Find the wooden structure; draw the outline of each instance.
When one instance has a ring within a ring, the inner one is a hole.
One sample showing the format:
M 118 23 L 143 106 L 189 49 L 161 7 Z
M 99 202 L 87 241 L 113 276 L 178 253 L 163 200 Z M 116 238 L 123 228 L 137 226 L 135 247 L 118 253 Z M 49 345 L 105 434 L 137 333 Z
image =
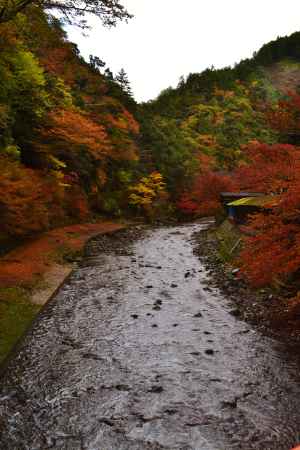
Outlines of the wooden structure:
M 242 224 L 246 222 L 249 215 L 253 214 L 262 210 L 263 209 L 267 210 L 270 203 L 274 200 L 274 196 L 268 196 L 262 193 L 252 192 L 239 192 L 235 193 L 231 192 L 222 192 L 221 197 L 222 203 L 227 213 L 229 219 L 233 222 L 237 224 Z

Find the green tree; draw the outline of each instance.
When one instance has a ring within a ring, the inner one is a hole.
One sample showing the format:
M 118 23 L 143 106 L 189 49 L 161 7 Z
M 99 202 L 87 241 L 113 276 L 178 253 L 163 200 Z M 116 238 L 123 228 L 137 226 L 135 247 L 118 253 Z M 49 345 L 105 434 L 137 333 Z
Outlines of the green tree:
M 124 69 L 122 68 L 118 74 L 116 76 L 116 82 L 120 85 L 124 92 L 125 92 L 130 96 L 132 97 L 132 92 L 129 80 L 127 75 Z
M 48 11 L 52 11 L 61 13 L 64 21 L 69 24 L 77 25 L 82 28 L 87 28 L 86 15 L 92 14 L 100 18 L 103 24 L 107 26 L 115 26 L 118 20 L 127 20 L 132 17 L 124 7 L 118 0 L 67 0 L 69 1 L 59 0 L 0 0 L 0 24 L 8 21 L 14 18 L 18 13 L 22 11 L 31 4 L 42 6 L 42 8 Z
M 158 115 L 154 116 L 144 113 L 140 119 L 141 127 L 141 161 L 143 165 L 148 171 L 152 170 L 156 170 L 160 172 L 164 178 L 169 192 L 173 198 L 190 184 L 194 174 L 198 167 L 198 162 L 195 156 L 195 151 L 196 147 L 194 143 L 184 131 L 178 126 L 178 122 L 174 119 L 162 117 Z
M 101 72 L 101 68 L 102 70 L 106 65 L 106 63 L 97 56 L 91 55 L 89 57 L 89 62 L 91 67 L 97 72 Z

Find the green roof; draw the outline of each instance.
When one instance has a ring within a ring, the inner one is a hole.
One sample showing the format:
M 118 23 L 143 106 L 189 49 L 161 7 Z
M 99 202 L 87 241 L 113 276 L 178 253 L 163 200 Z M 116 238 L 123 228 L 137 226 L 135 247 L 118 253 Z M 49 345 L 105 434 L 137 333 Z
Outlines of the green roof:
M 274 196 L 270 196 L 252 197 L 247 197 L 236 200 L 232 202 L 228 203 L 228 206 L 253 206 L 262 207 L 268 204 L 273 204 L 275 199 Z

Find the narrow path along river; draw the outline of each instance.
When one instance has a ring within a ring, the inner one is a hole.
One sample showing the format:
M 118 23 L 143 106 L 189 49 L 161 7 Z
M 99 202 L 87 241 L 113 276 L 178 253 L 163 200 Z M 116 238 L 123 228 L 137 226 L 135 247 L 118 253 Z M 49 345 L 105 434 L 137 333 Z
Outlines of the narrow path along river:
M 44 450 L 48 449 L 89 450 L 146 450 L 150 449 L 213 450 L 289 450 L 300 438 L 300 390 L 299 361 L 295 351 L 290 353 L 284 345 L 263 336 L 230 314 L 230 305 L 216 289 L 209 290 L 205 282 L 208 276 L 202 264 L 193 253 L 193 233 L 207 226 L 204 222 L 190 225 L 149 229 L 135 241 L 129 238 L 131 231 L 121 232 L 111 237 L 100 237 L 90 242 L 85 259 L 69 280 L 44 310 L 9 363 L 0 382 L 0 448 L 4 450 Z

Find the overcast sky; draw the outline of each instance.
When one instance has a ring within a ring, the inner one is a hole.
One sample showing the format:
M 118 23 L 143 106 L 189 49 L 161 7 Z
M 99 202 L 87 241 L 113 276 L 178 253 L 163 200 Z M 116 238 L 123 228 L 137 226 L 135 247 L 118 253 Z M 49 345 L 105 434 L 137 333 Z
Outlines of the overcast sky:
M 192 72 L 199 72 L 213 65 L 218 68 L 233 64 L 244 58 L 249 57 L 265 43 L 278 37 L 300 30 L 300 0 L 147 0 L 120 0 L 135 17 L 127 24 L 119 23 L 116 28 L 107 29 L 102 26 L 99 20 L 93 18 L 89 21 L 92 27 L 88 37 L 84 37 L 77 28 L 68 28 L 69 39 L 77 43 L 82 54 L 88 58 L 91 53 L 103 59 L 115 74 L 123 67 L 128 74 L 135 97 L 139 102 L 157 97 L 160 91 L 170 86 L 176 86 L 181 75 L 187 75 Z

